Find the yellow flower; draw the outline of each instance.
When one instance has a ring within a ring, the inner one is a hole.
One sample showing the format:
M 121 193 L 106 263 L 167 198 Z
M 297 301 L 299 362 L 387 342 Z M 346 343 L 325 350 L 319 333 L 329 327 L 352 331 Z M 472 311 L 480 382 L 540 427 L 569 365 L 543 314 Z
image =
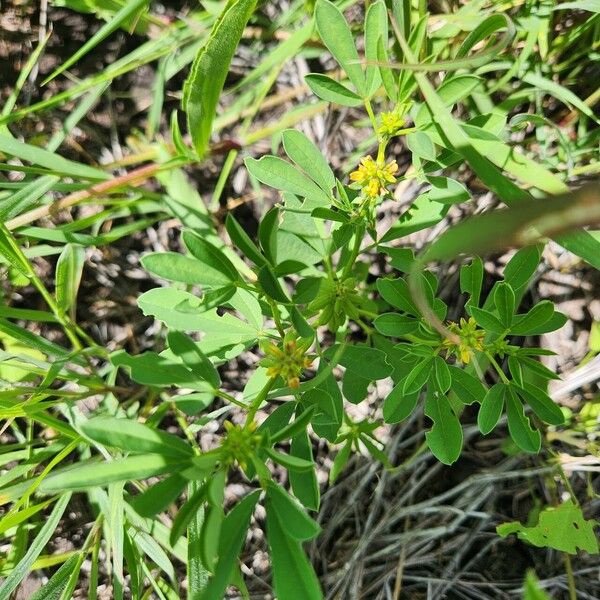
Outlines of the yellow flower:
M 392 137 L 398 133 L 402 128 L 406 122 L 396 113 L 392 112 L 382 113 L 381 118 L 381 124 L 378 129 L 378 133 L 383 136 Z
M 395 174 L 398 172 L 398 165 L 394 159 L 386 164 L 382 161 L 376 161 L 370 156 L 362 158 L 360 164 L 356 170 L 350 174 L 350 179 L 360 185 L 366 196 L 372 198 L 385 193 L 387 184 L 396 182 Z
M 485 332 L 477 327 L 477 323 L 473 317 L 470 317 L 468 321 L 463 318 L 460 319 L 460 324 L 452 323 L 448 324 L 448 329 L 459 336 L 460 340 L 458 344 L 447 339 L 442 343 L 446 349 L 448 354 L 453 354 L 464 364 L 469 364 L 474 352 L 483 350 L 483 341 L 485 336 Z

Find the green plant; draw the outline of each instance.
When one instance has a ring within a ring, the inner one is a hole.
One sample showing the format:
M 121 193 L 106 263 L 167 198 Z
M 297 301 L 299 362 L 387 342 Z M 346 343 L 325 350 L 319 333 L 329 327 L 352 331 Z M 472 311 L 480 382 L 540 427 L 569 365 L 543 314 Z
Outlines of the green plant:
M 26 459 L 2 482 L 1 499 L 15 503 L 0 525 L 7 532 L 55 502 L 49 519 L 0 588 L 0 597 L 8 596 L 35 562 L 65 510 L 72 491 L 86 491 L 92 503 L 101 508 L 82 552 L 65 558 L 44 592 L 68 596 L 88 550 L 98 566 L 101 531 L 110 545 L 115 596 L 123 596 L 125 564 L 134 597 L 142 597 L 145 577 L 159 596 L 178 597 L 178 583 L 166 552 L 187 563 L 189 597 L 219 600 L 230 583 L 246 593 L 238 559 L 257 503 L 264 502 L 275 592 L 281 600 L 322 598 L 319 581 L 302 547 L 321 530 L 308 512 L 319 510 L 320 495 L 310 433 L 338 447 L 329 481 L 341 475 L 353 449 L 366 452 L 393 470 L 377 431 L 381 423 L 396 424 L 422 408 L 428 421 L 425 446 L 444 464 L 453 464 L 460 456 L 463 438 L 460 416 L 466 406 L 479 405 L 477 421 L 481 434 L 490 434 L 504 414 L 516 449 L 537 454 L 545 425 L 561 426 L 564 415 L 544 389 L 556 375 L 536 359 L 548 351 L 518 341 L 559 329 L 567 319 L 548 300 L 520 310 L 539 263 L 545 235 L 600 269 L 600 242 L 585 230 L 570 230 L 598 218 L 598 191 L 570 193 L 551 156 L 543 162 L 519 153 L 502 137 L 505 130 L 523 125 L 529 116 L 509 119 L 511 102 L 497 107 L 491 95 L 521 69 L 522 57 L 493 83 L 463 70 L 479 68 L 512 43 L 517 30 L 507 14 L 483 13 L 449 56 L 442 56 L 443 35 L 432 42 L 427 35 L 427 13 L 396 2 L 391 20 L 383 0 L 369 4 L 362 30 L 365 60 L 360 59 L 352 31 L 338 7 L 327 0 L 316 1 L 316 32 L 345 74 L 345 80 L 314 72 L 305 78 L 312 92 L 326 103 L 363 109 L 368 119 L 366 149 L 338 178 L 320 151 L 302 132 L 279 126 L 273 141 L 286 155 L 245 159 L 251 178 L 276 190 L 279 200 L 260 220 L 256 241 L 231 213 L 225 219 L 226 244 L 204 205 L 197 204 L 180 168 L 206 158 L 218 101 L 234 51 L 255 8 L 255 2 L 230 0 L 213 26 L 191 68 L 182 99 L 193 147 L 186 146 L 174 113 L 171 123 L 172 148 L 158 142 L 152 152 L 167 159 L 148 168 L 170 192 L 170 211 L 184 223 L 181 240 L 186 252 L 154 252 L 142 258 L 145 270 L 174 284 L 149 290 L 137 298 L 140 309 L 166 326 L 166 348 L 134 355 L 118 350 L 108 355 L 76 323 L 76 292 L 82 272 L 81 246 L 103 243 L 143 228 L 158 219 L 140 199 L 114 199 L 118 209 L 137 218 L 106 237 L 79 233 L 78 226 L 42 232 L 22 221 L 22 212 L 66 176 L 78 179 L 76 192 L 108 184 L 113 191 L 136 178 L 104 183 L 106 173 L 6 137 L 0 138 L 0 151 L 30 161 L 40 173 L 1 214 L 9 224 L 0 228 L 0 251 L 14 281 L 35 286 L 49 307 L 43 314 L 6 307 L 0 321 L 5 355 L 0 376 L 13 384 L 24 379 L 23 364 L 36 379 L 22 404 L 16 386 L 7 389 L 3 417 L 29 419 L 59 433 L 50 450 L 34 448 L 32 426 L 3 460 Z M 510 208 L 469 220 L 440 236 L 420 256 L 398 241 L 442 221 L 452 205 L 469 201 L 470 193 L 459 180 L 444 174 L 463 161 Z M 450 309 L 440 296 L 438 276 L 427 264 L 510 245 L 522 246 L 503 269 L 503 276 L 486 291 L 483 260 L 477 256 L 460 268 L 460 289 L 467 301 Z M 63 243 L 56 269 L 56 294 L 49 293 L 11 230 L 20 229 L 25 239 L 53 239 Z M 379 222 L 382 201 L 393 199 L 394 185 L 412 180 L 426 189 L 387 229 Z M 218 368 L 251 349 L 261 356 L 240 395 L 222 383 Z M 390 378 L 395 385 L 384 398 L 377 397 L 383 418 L 352 419 L 346 407 L 365 401 L 377 382 Z M 50 320 L 62 328 L 73 350 L 37 338 L 10 318 Z M 117 403 L 114 393 L 119 368 L 149 392 L 147 407 Z M 574 104 L 590 122 L 597 120 L 585 103 L 541 75 L 528 74 L 530 82 Z M 233 471 L 241 472 L 250 491 L 232 506 L 225 507 L 225 487 Z M 203 452 L 196 437 L 203 425 L 224 419 L 218 446 Z M 74 400 L 102 394 L 102 406 L 89 418 L 73 406 Z M 402 173 L 390 148 L 401 139 L 410 151 L 411 166 Z M 88 48 L 132 17 L 124 7 Z M 170 530 L 157 518 L 185 493 Z M 169 46 L 159 39 L 144 51 L 156 56 L 166 56 Z M 464 103 L 479 107 L 465 122 L 453 110 Z M 163 425 L 172 414 L 186 438 L 167 432 Z M 426 72 L 446 70 L 444 82 L 434 88 Z M 141 554 L 155 562 L 166 576 L 152 577 Z M 78 392 L 52 393 L 52 384 L 76 384 Z M 168 32 L 173 45 L 193 35 L 185 30 Z M 110 76 L 105 72 L 77 90 L 101 84 Z M 296 31 L 298 46 L 311 35 L 310 27 Z M 222 171 L 226 179 L 237 152 L 232 150 Z M 76 464 L 53 468 L 77 450 Z M 51 461 L 40 474 L 31 467 L 48 456 Z M 531 538 L 532 532 L 511 523 L 509 530 Z M 534 196 L 568 194 L 541 204 Z M 280 471 L 286 472 L 291 492 L 281 484 Z M 369 268 L 375 257 L 384 267 L 379 272 Z M 55 496 L 38 503 L 35 493 Z

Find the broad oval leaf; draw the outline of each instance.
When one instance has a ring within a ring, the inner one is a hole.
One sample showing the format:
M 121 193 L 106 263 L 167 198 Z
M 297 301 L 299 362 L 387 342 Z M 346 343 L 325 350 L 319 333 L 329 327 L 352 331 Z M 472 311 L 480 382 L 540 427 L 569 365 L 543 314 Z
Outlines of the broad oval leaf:
M 412 333 L 418 329 L 419 323 L 415 318 L 407 315 L 401 315 L 397 313 L 385 313 L 378 316 L 373 323 L 376 329 L 384 335 L 391 337 L 400 337 L 408 333 Z

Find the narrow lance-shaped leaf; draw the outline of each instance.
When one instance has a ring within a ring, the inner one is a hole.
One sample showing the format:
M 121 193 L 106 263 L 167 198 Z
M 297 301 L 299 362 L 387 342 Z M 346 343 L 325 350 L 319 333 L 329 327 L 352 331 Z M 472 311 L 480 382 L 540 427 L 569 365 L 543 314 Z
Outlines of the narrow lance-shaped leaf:
M 89 420 L 81 426 L 82 431 L 89 437 L 103 445 L 116 447 L 126 451 L 142 453 L 149 452 L 160 454 L 176 458 L 185 458 L 193 455 L 193 450 L 184 440 L 175 435 L 154 429 L 146 425 L 125 418 L 121 419 L 109 417 L 98 417 Z
M 84 490 L 96 486 L 105 486 L 111 483 L 136 479 L 142 479 L 170 472 L 175 472 L 185 467 L 188 463 L 183 460 L 176 460 L 155 454 L 144 454 L 106 462 L 100 462 L 89 460 L 80 462 L 74 467 L 61 469 L 51 473 L 41 483 L 38 490 L 45 493 L 52 493 L 67 490 Z
M 505 397 L 508 392 L 507 387 L 503 382 L 498 382 L 489 389 L 482 402 L 478 415 L 478 426 L 480 431 L 485 435 L 491 432 L 498 422 L 503 410 L 505 402 Z
M 526 452 L 533 453 L 537 453 L 541 446 L 541 435 L 538 430 L 532 428 L 529 418 L 525 415 L 523 405 L 512 388 L 510 388 L 506 396 L 509 433 L 517 446 Z
M 315 511 L 319 509 L 320 499 L 320 494 L 319 485 L 316 474 L 316 468 L 304 472 L 298 471 L 289 471 L 288 475 L 294 495 L 300 500 L 305 507 Z M 307 460 L 313 461 L 312 450 L 312 446 L 307 431 L 304 430 L 294 436 L 291 442 L 290 451 L 291 455 Z
M 48 582 L 38 589 L 30 596 L 29 600 L 60 600 L 68 585 L 70 580 L 80 569 L 83 559 L 82 555 L 77 553 L 72 555 L 65 561 Z
M 373 95 L 381 84 L 381 75 L 377 64 L 378 58 L 378 43 L 379 39 L 388 40 L 388 21 L 386 7 L 383 0 L 379 0 L 370 5 L 367 11 L 365 22 L 365 57 L 367 61 L 366 74 L 366 90 L 367 96 Z
M 206 153 L 219 98 L 229 70 L 229 66 L 244 29 L 255 8 L 256 0 L 229 0 L 223 12 L 213 27 L 209 39 L 199 52 L 192 66 L 190 74 L 184 86 L 183 108 L 187 115 L 188 127 L 195 150 L 201 159 Z
M 190 230 L 185 230 L 181 236 L 185 245 L 194 258 L 201 262 L 206 270 L 211 271 L 213 278 L 217 281 L 221 279 L 223 281 L 223 285 L 240 279 L 240 277 L 234 265 L 221 250 L 212 244 Z
M 323 74 L 312 73 L 305 76 L 305 81 L 314 93 L 323 100 L 341 105 L 342 106 L 355 107 L 363 104 L 362 98 L 342 84 L 328 76 Z
M 10 155 L 50 170 L 54 174 L 62 174 L 86 180 L 103 180 L 108 179 L 109 175 L 101 170 L 73 161 L 66 159 L 58 154 L 17 140 L 12 137 L 0 134 L 0 152 Z
M 298 502 L 294 499 L 282 488 L 273 482 L 269 482 L 267 489 L 267 499 L 272 505 L 278 516 L 286 525 L 286 534 L 300 541 L 311 539 L 320 533 L 320 528 L 316 522 L 312 520 Z

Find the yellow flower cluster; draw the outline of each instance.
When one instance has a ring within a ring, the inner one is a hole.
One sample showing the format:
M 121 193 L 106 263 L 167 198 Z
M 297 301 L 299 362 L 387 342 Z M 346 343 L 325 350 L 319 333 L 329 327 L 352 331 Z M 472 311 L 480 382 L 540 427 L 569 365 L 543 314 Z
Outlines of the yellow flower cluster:
M 392 137 L 398 134 L 405 124 L 405 120 L 396 113 L 392 112 L 389 112 L 381 114 L 381 124 L 377 131 L 381 136 Z
M 396 182 L 395 174 L 398 172 L 398 165 L 394 159 L 386 164 L 382 161 L 375 161 L 370 155 L 362 159 L 360 164 L 356 170 L 350 174 L 350 179 L 359 184 L 366 196 L 370 198 L 374 198 L 385 193 L 387 184 Z
M 448 324 L 448 329 L 459 337 L 460 341 L 458 344 L 448 339 L 444 340 L 443 344 L 449 354 L 453 354 L 464 364 L 468 364 L 473 356 L 475 351 L 482 351 L 485 334 L 483 330 L 477 328 L 477 324 L 474 318 L 470 317 L 468 321 L 461 317 L 460 324 L 454 323 Z
M 260 361 L 261 366 L 267 367 L 267 375 L 272 378 L 277 376 L 281 376 L 291 388 L 298 388 L 302 371 L 310 366 L 313 362 L 313 358 L 305 354 L 311 344 L 311 340 L 297 342 L 299 341 L 292 339 L 283 341 L 282 348 L 273 344 L 268 344 L 263 346 L 266 357 Z

